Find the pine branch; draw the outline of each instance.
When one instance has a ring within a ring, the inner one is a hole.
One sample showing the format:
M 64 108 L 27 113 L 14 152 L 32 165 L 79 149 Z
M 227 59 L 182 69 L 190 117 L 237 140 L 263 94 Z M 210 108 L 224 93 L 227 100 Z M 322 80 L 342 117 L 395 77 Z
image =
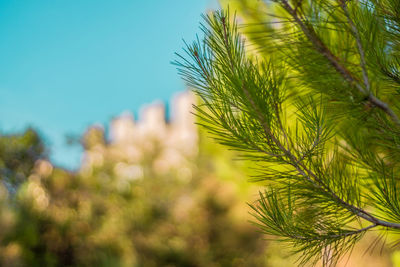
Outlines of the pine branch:
M 400 229 L 400 224 L 398 223 L 388 222 L 377 218 L 371 214 L 366 211 L 347 202 L 342 199 L 336 194 L 328 188 L 324 184 L 318 176 L 304 165 L 300 160 L 281 144 L 279 140 L 271 133 L 270 129 L 266 126 L 265 122 L 261 121 L 261 123 L 263 126 L 266 134 L 279 148 L 289 159 L 288 163 L 294 167 L 303 177 L 314 185 L 316 189 L 323 190 L 331 194 L 334 199 L 340 204 L 351 212 L 359 217 L 364 219 L 372 223 L 376 226 L 380 226 L 392 228 L 396 229 Z M 251 103 L 255 104 L 249 95 L 247 94 Z M 263 119 L 260 113 L 258 113 L 259 119 Z M 257 107 L 253 106 L 256 111 Z
M 283 144 L 274 136 L 264 120 L 263 117 L 258 108 L 255 104 L 245 85 L 243 85 L 242 88 L 249 100 L 257 114 L 258 118 L 263 126 L 264 131 L 267 138 L 272 140 L 288 159 L 288 163 L 294 167 L 304 178 L 313 184 L 316 188 L 320 190 L 324 190 L 331 194 L 334 199 L 343 206 L 351 212 L 360 217 L 372 223 L 376 226 L 378 225 L 391 228 L 400 229 L 400 224 L 384 221 L 377 218 L 366 211 L 349 203 L 348 203 L 335 194 L 335 193 L 325 186 L 323 182 L 318 178 L 318 176 L 304 165 L 290 150 L 285 148 Z M 226 26 L 223 22 L 224 32 L 226 32 Z M 231 62 L 231 66 L 233 66 L 233 62 Z M 283 133 L 285 129 L 281 129 Z M 268 152 L 267 155 L 272 156 Z M 229 50 L 227 46 L 228 54 Z
M 368 147 L 368 142 L 379 131 L 373 132 L 377 126 L 357 128 L 353 124 L 350 133 L 355 136 L 346 139 L 345 132 L 335 127 L 333 120 L 325 116 L 330 101 L 320 96 L 320 102 L 314 100 L 321 95 L 306 98 L 300 94 L 293 94 L 294 85 L 282 66 L 290 63 L 297 53 L 316 56 L 320 65 L 311 60 L 304 63 L 305 75 L 295 78 L 308 80 L 313 70 L 319 71 L 322 66 L 331 70 L 315 84 L 325 86 L 332 86 L 332 93 L 348 90 L 348 83 L 368 96 L 368 102 L 386 112 L 374 113 L 369 123 L 375 121 L 376 125 L 385 125 L 382 147 L 399 138 L 388 120 L 397 121 L 397 116 L 387 105 L 370 92 L 371 81 L 375 78 L 373 70 L 369 74 L 366 65 L 366 57 L 360 34 L 343 1 L 342 6 L 358 50 L 348 49 L 353 53 L 349 64 L 343 65 L 302 16 L 303 8 L 293 9 L 286 0 L 279 0 L 308 39 L 306 45 L 299 36 L 290 36 L 300 40 L 292 50 L 293 41 L 288 38 L 279 39 L 279 47 L 285 47 L 291 59 L 279 64 L 272 57 L 265 61 L 246 58 L 244 42 L 237 30 L 236 24 L 231 25 L 228 13 L 218 12 L 205 18 L 209 27 L 202 25 L 205 39 L 188 46 L 185 51 L 191 60 L 179 56 L 182 62 L 175 62 L 181 75 L 196 91 L 204 101 L 204 105 L 195 107 L 202 123 L 219 142 L 243 153 L 243 158 L 254 161 L 260 171 L 257 181 L 268 181 L 267 187 L 270 193 L 265 196 L 261 195 L 257 207 L 253 207 L 261 227 L 265 232 L 281 237 L 292 244 L 296 251 L 302 253 L 302 264 L 320 255 L 326 265 L 335 262 L 339 256 L 351 248 L 364 233 L 374 228 L 395 231 L 400 230 L 400 219 L 399 194 L 394 176 L 386 183 L 387 165 L 392 163 L 384 158 L 380 162 L 377 150 Z M 361 68 L 364 85 L 359 81 L 346 66 Z M 297 109 L 290 118 L 283 111 L 283 104 L 294 105 Z M 346 106 L 357 112 L 356 116 L 367 116 L 368 112 L 352 104 Z M 345 149 L 339 149 L 339 140 L 331 141 L 335 135 L 349 143 Z M 355 229 L 349 225 L 364 220 L 372 225 Z M 359 168 L 370 173 L 358 175 Z M 371 207 L 378 209 L 381 213 L 370 212 Z M 294 70 L 300 66 L 295 64 L 287 68 Z M 353 63 L 355 57 L 359 59 L 359 64 Z M 390 167 L 393 174 L 398 170 Z M 361 163 L 371 166 L 359 167 Z M 311 52 L 309 42 L 314 46 Z M 294 127 L 289 119 L 296 122 Z M 286 88 L 293 90 L 287 94 Z M 365 177 L 369 183 L 361 181 Z
M 303 21 L 307 21 L 303 18 L 300 18 L 296 11 L 292 7 L 287 0 L 275 0 L 280 3 L 281 3 L 282 7 L 292 16 L 294 20 L 299 26 L 305 35 L 308 39 L 313 45 L 319 53 L 325 57 L 331 64 L 350 84 L 355 85 L 359 92 L 367 96 L 366 100 L 367 100 L 374 106 L 378 107 L 390 116 L 390 117 L 397 126 L 400 126 L 400 120 L 394 111 L 390 107 L 388 104 L 374 96 L 370 90 L 367 75 L 366 69 L 362 71 L 366 73 L 364 73 L 364 79 L 367 83 L 365 88 L 361 86 L 357 78 L 355 78 L 347 68 L 340 63 L 340 61 L 329 49 L 322 41 L 315 32 L 312 27 L 308 27 Z M 362 48 L 361 43 L 358 44 L 359 48 L 362 52 Z M 363 70 L 365 67 L 365 62 L 361 64 L 363 64 Z M 363 51 L 362 55 L 364 55 Z

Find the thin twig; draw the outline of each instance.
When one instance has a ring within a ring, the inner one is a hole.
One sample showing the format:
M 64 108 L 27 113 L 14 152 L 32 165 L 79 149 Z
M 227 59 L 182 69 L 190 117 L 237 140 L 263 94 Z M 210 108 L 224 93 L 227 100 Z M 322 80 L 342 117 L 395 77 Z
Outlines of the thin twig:
M 360 234 L 378 226 L 377 224 L 372 224 L 368 226 L 363 228 L 352 231 L 350 231 L 343 233 L 339 234 L 323 235 L 322 237 L 324 237 L 326 239 L 331 239 L 342 238 L 355 235 Z M 320 240 L 321 238 L 321 237 L 317 237 L 313 238 L 306 237 L 294 235 L 292 235 L 291 238 L 310 241 L 316 240 Z
M 339 0 L 344 13 L 347 19 L 355 38 L 357 45 L 358 50 L 360 57 L 360 66 L 362 70 L 364 82 L 365 87 L 367 92 L 370 92 L 370 84 L 366 67 L 365 53 L 362 45 L 360 35 L 358 30 L 356 26 L 351 18 L 349 13 L 347 7 L 345 0 Z

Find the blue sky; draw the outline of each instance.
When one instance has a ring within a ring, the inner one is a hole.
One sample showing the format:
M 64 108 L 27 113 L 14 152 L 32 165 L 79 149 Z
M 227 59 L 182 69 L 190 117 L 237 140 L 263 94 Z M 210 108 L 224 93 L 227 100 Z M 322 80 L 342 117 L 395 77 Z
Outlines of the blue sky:
M 217 8 L 216 0 L 77 0 L 73 1 L 69 0 L 0 0 L 0 131 L 8 133 L 20 131 L 31 125 L 39 130 L 50 146 L 53 161 L 60 166 L 72 168 L 77 167 L 80 161 L 80 147 L 68 147 L 65 143 L 65 134 L 81 135 L 87 127 L 95 123 L 108 124 L 111 118 L 125 110 L 130 110 L 136 113 L 142 105 L 158 99 L 166 101 L 176 92 L 186 89 L 184 84 L 177 75 L 175 68 L 169 62 L 174 59 L 174 52 L 180 51 L 183 45 L 182 38 L 191 41 L 199 31 L 200 15 L 208 10 Z

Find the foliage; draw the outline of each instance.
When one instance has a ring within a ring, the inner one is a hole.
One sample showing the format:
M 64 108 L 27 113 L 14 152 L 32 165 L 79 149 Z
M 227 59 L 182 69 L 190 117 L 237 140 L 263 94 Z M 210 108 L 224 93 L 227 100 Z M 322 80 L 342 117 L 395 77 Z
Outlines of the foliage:
M 39 159 L 46 158 L 47 152 L 44 144 L 35 130 L 31 129 L 27 129 L 24 133 L 16 135 L 4 135 L 0 136 L 0 180 L 8 185 L 9 189 L 25 181 L 34 167 L 34 163 Z
M 245 194 L 248 199 L 249 190 L 242 190 L 235 181 L 243 180 L 241 165 L 230 160 L 230 153 L 220 152 L 212 145 L 203 143 L 200 147 L 199 155 L 187 159 L 186 163 L 179 168 L 160 173 L 154 166 L 154 162 L 160 150 L 156 140 L 149 142 L 154 146 L 147 151 L 142 161 L 134 163 L 119 157 L 118 149 L 105 141 L 103 133 L 100 129 L 93 128 L 85 135 L 84 144 L 87 153 L 100 153 L 104 163 L 93 165 L 91 169 L 73 173 L 54 167 L 42 160 L 31 172 L 29 178 L 18 188 L 15 198 L 1 198 L 0 210 L 0 266 L 185 266 L 265 266 L 265 243 L 261 235 L 246 220 L 247 207 L 236 195 Z M 130 166 L 143 171 L 142 176 L 130 179 L 115 172 L 120 166 Z M 222 161 L 230 167 L 226 169 L 215 163 Z
M 246 39 L 239 33 L 235 16 L 230 16 L 228 11 L 220 11 L 204 17 L 205 23 L 200 25 L 205 37 L 187 46 L 183 55 L 175 62 L 184 80 L 194 89 L 205 103 L 196 108 L 203 125 L 221 143 L 241 152 L 244 159 L 251 160 L 259 171 L 253 180 L 265 182 L 266 190 L 260 193 L 260 199 L 253 209 L 259 226 L 265 233 L 276 236 L 282 241 L 288 243 L 299 256 L 299 264 L 316 263 L 321 259 L 323 265 L 335 265 L 340 257 L 351 250 L 367 231 L 382 230 L 382 235 L 399 232 L 400 226 L 399 191 L 398 175 L 400 161 L 399 148 L 399 71 L 400 17 L 398 1 L 389 0 L 381 1 L 304 1 L 277 0 L 265 2 L 267 12 L 262 23 L 248 26 Z

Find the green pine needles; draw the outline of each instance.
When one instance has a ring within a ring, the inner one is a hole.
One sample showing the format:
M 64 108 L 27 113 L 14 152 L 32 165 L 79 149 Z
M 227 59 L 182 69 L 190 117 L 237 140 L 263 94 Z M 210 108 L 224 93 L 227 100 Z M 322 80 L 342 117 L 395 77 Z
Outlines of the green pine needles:
M 244 35 L 239 33 L 235 16 L 231 17 L 227 11 L 216 12 L 204 18 L 205 23 L 200 25 L 204 37 L 187 46 L 183 55 L 175 62 L 181 75 L 203 100 L 196 108 L 202 125 L 208 129 L 219 142 L 241 152 L 242 157 L 253 162 L 258 173 L 252 179 L 264 184 L 266 188 L 252 207 L 258 225 L 264 232 L 290 244 L 294 251 L 299 253 L 299 264 L 322 262 L 325 266 L 332 265 L 355 245 L 366 232 L 374 230 L 381 235 L 400 233 L 400 113 L 400 2 L 396 0 L 369 1 L 320 0 L 278 0 L 265 2 L 268 11 L 263 22 L 250 24 L 243 28 Z

